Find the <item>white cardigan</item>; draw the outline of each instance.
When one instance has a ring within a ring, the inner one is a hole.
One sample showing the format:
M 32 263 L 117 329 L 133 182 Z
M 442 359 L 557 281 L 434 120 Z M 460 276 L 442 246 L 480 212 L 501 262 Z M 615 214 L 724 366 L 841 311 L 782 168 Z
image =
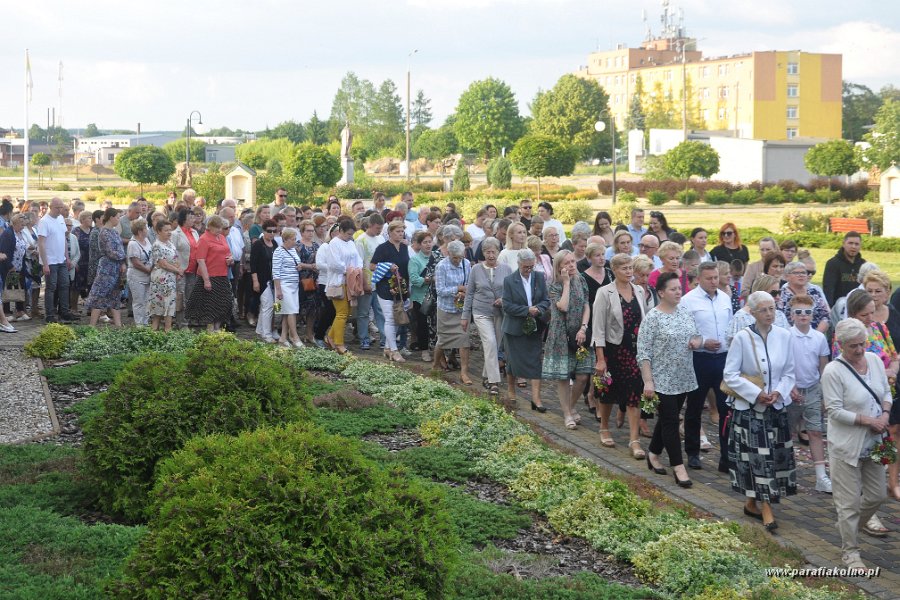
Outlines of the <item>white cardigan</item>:
M 765 383 L 765 391 L 772 392 L 777 391 L 781 396 L 780 400 L 772 405 L 775 409 L 780 410 L 791 403 L 790 393 L 795 386 L 794 363 L 791 347 L 791 336 L 789 331 L 773 325 L 764 343 L 761 336 L 754 332 L 748 327 L 738 332 L 733 339 L 727 354 L 722 380 L 741 397 L 734 398 L 734 410 L 746 410 L 754 406 L 758 395 L 763 390 L 753 383 L 744 378 L 740 377 L 741 373 L 752 375 L 762 375 Z M 753 351 L 754 344 L 759 361 L 758 366 Z M 761 405 L 757 410 L 765 410 Z
M 825 367 L 821 381 L 828 421 L 828 440 L 830 456 L 841 460 L 856 467 L 870 431 L 869 427 L 855 424 L 857 414 L 876 416 L 878 410 L 873 410 L 874 398 L 845 366 L 835 361 Z M 884 366 L 880 358 L 872 353 L 866 351 L 865 355 L 870 381 L 869 385 L 880 398 L 882 408 L 885 403 L 891 404 L 892 400 Z

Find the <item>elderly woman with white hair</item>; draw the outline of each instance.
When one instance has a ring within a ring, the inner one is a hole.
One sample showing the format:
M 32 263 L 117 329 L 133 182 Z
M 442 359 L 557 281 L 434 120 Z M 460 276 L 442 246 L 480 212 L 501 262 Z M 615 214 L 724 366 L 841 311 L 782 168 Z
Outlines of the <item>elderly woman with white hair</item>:
M 423 299 L 423 304 L 431 306 L 426 316 L 428 321 L 429 333 L 429 339 L 428 343 L 431 348 L 435 348 L 437 344 L 437 303 L 436 280 L 435 274 L 438 264 L 448 256 L 448 244 L 455 240 L 461 240 L 463 231 L 458 227 L 450 224 L 441 226 L 437 231 L 435 242 L 429 260 L 422 274 L 423 278 L 430 279 L 431 283 Z M 440 360 L 435 362 L 439 367 L 444 368 L 451 365 L 442 354 Z
M 472 269 L 470 262 L 465 257 L 465 246 L 460 240 L 453 240 L 447 244 L 448 255 L 435 268 L 435 287 L 437 298 L 437 329 L 438 339 L 435 347 L 433 368 L 438 369 L 445 350 L 459 349 L 461 366 L 460 380 L 465 385 L 473 384 L 468 374 L 469 352 L 469 336 L 462 326 L 462 318 L 468 283 Z
M 469 323 L 474 322 L 478 331 L 484 355 L 482 378 L 491 396 L 499 398 L 501 378 L 498 355 L 499 351 L 503 281 L 513 272 L 508 265 L 499 263 L 500 241 L 493 237 L 486 237 L 481 246 L 485 260 L 473 266 L 468 280 L 464 303 L 461 323 L 463 331 L 467 331 Z
M 756 291 L 749 295 L 747 303 L 756 322 L 735 334 L 729 348 L 723 374 L 723 382 L 730 390 L 733 419 L 729 440 L 728 457 L 732 488 L 746 498 L 743 514 L 762 521 L 768 531 L 772 532 L 778 527 L 770 505 L 780 502 L 780 497 L 797 494 L 796 467 L 787 409 L 795 383 L 794 366 L 789 330 L 774 326 L 776 310 L 774 299 L 767 291 Z
M 880 443 L 887 429 L 892 403 L 890 388 L 882 359 L 867 350 L 869 331 L 862 321 L 851 318 L 838 323 L 834 335 L 842 350 L 841 356 L 825 367 L 822 378 L 824 401 L 828 417 L 828 438 L 833 496 L 837 517 L 837 525 L 842 541 L 842 558 L 845 565 L 851 568 L 866 568 L 861 560 L 858 533 L 861 524 L 865 523 L 863 530 L 873 535 L 884 535 L 879 532 L 870 532 L 868 522 L 886 497 L 884 465 L 871 456 L 873 449 Z
M 282 345 L 288 347 L 303 347 L 297 329 L 297 316 L 299 312 L 299 283 L 300 259 L 296 251 L 296 244 L 298 236 L 298 231 L 292 227 L 287 227 L 282 230 L 282 245 L 274 250 L 272 260 L 272 278 L 277 309 L 276 313 L 282 315 L 281 337 L 278 341 Z
M 503 337 L 503 345 L 506 353 L 508 392 L 510 401 L 514 408 L 516 399 L 516 377 L 531 381 L 532 398 L 531 409 L 542 413 L 547 411 L 540 401 L 540 387 L 542 371 L 542 344 L 541 325 L 550 305 L 544 274 L 535 271 L 536 254 L 528 248 L 518 251 L 518 270 L 505 278 L 503 284 L 502 308 L 504 317 L 502 325 Z
M 821 289 L 810 283 L 811 277 L 806 265 L 798 261 L 787 264 L 784 268 L 783 275 L 787 282 L 782 286 L 777 303 L 778 309 L 785 314 L 789 323 L 794 324 L 790 310 L 790 301 L 796 295 L 808 295 L 814 300 L 812 327 L 823 333 L 827 332 L 830 324 L 829 307 L 824 294 Z

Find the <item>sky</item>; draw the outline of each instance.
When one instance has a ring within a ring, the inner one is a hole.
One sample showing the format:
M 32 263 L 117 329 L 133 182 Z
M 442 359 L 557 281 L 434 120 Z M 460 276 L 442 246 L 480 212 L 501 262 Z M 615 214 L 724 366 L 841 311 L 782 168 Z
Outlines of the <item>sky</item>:
M 21 127 L 24 121 L 24 54 L 29 48 L 34 83 L 29 122 L 46 126 L 48 106 L 59 109 L 58 64 L 63 62 L 62 125 L 74 129 L 94 122 L 102 129 L 135 129 L 139 121 L 143 131 L 182 129 L 191 111 L 199 111 L 205 126 L 260 130 L 286 120 L 307 121 L 314 110 L 326 119 L 341 79 L 348 70 L 376 84 L 392 78 L 404 97 L 407 64 L 411 71 L 413 97 L 420 88 L 431 100 L 436 127 L 454 110 L 459 95 L 474 81 L 493 76 L 511 85 L 524 115 L 538 90 L 551 88 L 559 77 L 586 64 L 589 52 L 614 48 L 617 43 L 638 46 L 648 27 L 659 32 L 660 0 L 589 1 L 563 0 L 340 0 L 327 2 L 303 0 L 155 0 L 151 2 L 34 0 L 3 3 L 4 43 L 0 58 L 0 128 Z M 887 84 L 900 85 L 900 11 L 885 9 L 895 3 L 872 0 L 672 0 L 671 7 L 683 9 L 686 29 L 707 57 L 761 50 L 797 50 L 843 54 L 843 79 L 878 89 Z

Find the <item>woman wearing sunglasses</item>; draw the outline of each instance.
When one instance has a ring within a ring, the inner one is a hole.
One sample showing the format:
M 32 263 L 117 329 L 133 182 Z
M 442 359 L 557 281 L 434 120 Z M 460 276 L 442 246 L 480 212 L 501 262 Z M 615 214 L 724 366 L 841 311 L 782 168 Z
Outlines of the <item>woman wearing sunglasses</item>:
M 729 222 L 722 225 L 719 231 L 719 244 L 710 251 L 711 256 L 717 261 L 721 260 L 730 263 L 735 260 L 741 260 L 745 265 L 750 261 L 749 252 L 746 246 L 741 243 L 740 235 L 736 226 Z

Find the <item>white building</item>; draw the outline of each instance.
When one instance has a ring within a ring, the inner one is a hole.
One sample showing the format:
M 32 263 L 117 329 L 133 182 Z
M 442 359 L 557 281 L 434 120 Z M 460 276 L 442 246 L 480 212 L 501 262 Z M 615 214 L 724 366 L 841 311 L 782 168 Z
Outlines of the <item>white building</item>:
M 114 164 L 115 156 L 125 149 L 138 146 L 147 145 L 161 147 L 167 143 L 176 140 L 178 136 L 166 134 L 148 134 L 105 135 L 78 139 L 78 152 L 81 156 L 90 155 L 95 164 L 107 166 Z

